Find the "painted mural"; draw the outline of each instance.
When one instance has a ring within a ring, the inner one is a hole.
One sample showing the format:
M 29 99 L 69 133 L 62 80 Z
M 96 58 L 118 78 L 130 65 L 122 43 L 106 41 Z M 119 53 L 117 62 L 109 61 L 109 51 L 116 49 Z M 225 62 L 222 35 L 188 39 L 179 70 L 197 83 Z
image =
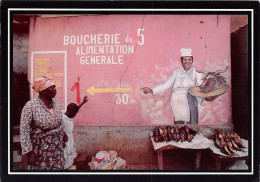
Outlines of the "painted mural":
M 188 123 L 204 125 L 227 125 L 232 124 L 231 99 L 231 72 L 230 49 L 230 15 L 101 15 L 91 16 L 82 16 L 47 18 L 35 17 L 30 19 L 29 52 L 29 70 L 28 79 L 31 83 L 37 77 L 43 75 L 52 77 L 56 84 L 57 90 L 57 97 L 64 111 L 67 104 L 73 102 L 79 104 L 86 94 L 90 100 L 83 106 L 86 112 L 80 112 L 74 119 L 75 125 L 104 126 L 136 126 L 171 125 L 178 121 L 184 121 Z M 214 98 L 210 97 L 202 99 L 198 96 L 195 97 L 196 119 L 192 120 L 190 102 L 188 96 L 188 88 L 202 86 L 206 72 L 220 72 L 225 81 L 221 89 L 225 88 L 224 94 Z M 191 74 L 184 75 L 180 78 L 181 73 L 185 67 L 185 63 L 193 70 Z M 174 94 L 181 87 L 185 88 L 185 92 Z M 31 89 L 31 98 L 38 96 Z M 144 88 L 151 88 L 155 93 L 148 92 Z M 168 81 L 170 86 L 163 85 Z

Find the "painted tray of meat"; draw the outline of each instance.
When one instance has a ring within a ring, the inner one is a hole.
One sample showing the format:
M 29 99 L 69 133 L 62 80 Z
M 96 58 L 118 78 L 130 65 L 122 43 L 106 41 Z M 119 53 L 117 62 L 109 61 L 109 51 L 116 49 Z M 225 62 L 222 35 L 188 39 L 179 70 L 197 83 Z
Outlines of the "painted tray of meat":
M 227 92 L 230 87 L 229 85 L 225 84 L 222 88 L 214 90 L 215 91 L 206 92 L 202 92 L 200 88 L 201 87 L 193 87 L 188 89 L 188 92 L 192 95 L 203 99 L 204 98 L 208 97 L 219 96 Z

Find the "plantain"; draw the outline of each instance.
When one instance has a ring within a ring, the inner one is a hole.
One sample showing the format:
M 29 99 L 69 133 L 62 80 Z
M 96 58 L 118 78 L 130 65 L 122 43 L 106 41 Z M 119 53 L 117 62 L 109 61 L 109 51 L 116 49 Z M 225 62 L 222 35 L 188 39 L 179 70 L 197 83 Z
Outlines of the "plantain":
M 192 137 L 190 133 L 189 132 L 187 135 L 187 139 L 190 143 L 192 139 Z
M 173 135 L 175 132 L 175 128 L 173 126 L 171 129 L 171 134 Z
M 191 129 L 185 125 L 184 127 L 185 133 L 185 141 L 187 141 L 191 142 L 197 132 L 192 129 Z
M 159 134 L 159 129 L 160 128 L 156 127 L 153 132 L 153 136 L 158 136 Z
M 235 150 L 239 151 L 243 151 L 237 144 L 234 139 L 231 139 L 232 144 Z
M 167 131 L 167 134 L 170 134 L 171 132 L 171 127 L 169 126 L 166 127 Z
M 236 138 L 233 138 L 237 144 L 240 148 L 244 148 L 244 147 L 241 140 L 240 139 L 235 137 Z
M 172 127 L 170 133 L 172 141 L 173 139 L 174 141 L 176 136 L 175 133 L 175 129 L 176 128 Z
M 166 127 L 167 133 L 167 142 L 172 140 L 171 129 L 171 127 L 169 126 Z
M 180 139 L 180 131 L 177 125 L 175 128 L 175 131 L 176 135 L 175 140 L 176 142 L 180 141 L 181 137 Z
M 190 136 L 190 140 L 191 142 L 194 137 L 196 135 L 193 133 L 191 133 Z
M 216 132 L 213 136 L 214 141 L 215 140 L 218 139 L 219 141 L 218 134 Z
M 222 147 L 223 149 L 223 145 L 221 141 L 217 138 L 215 138 L 215 143 L 214 143 L 216 147 L 221 149 Z
M 159 136 L 159 142 L 163 142 L 164 140 L 163 136 Z
M 175 132 L 178 133 L 180 133 L 180 128 L 179 130 L 178 126 L 175 127 Z
M 157 127 L 156 126 L 153 132 L 153 135 L 152 136 L 154 140 L 156 143 L 160 141 L 159 140 L 158 136 L 160 135 L 159 132 L 159 128 Z
M 234 154 L 231 150 L 229 150 L 226 144 L 224 147 L 224 151 L 227 152 L 225 153 L 231 156 L 235 155 Z
M 177 140 L 176 137 L 177 139 L 177 134 L 175 132 L 172 136 L 173 140 L 177 141 Z
M 224 140 L 225 138 L 226 140 L 227 136 L 224 132 L 221 133 Z
M 220 143 L 221 141 L 222 146 L 226 146 L 227 145 L 223 138 L 220 138 Z
M 227 138 L 231 138 L 231 135 L 228 131 L 227 134 Z
M 185 135 L 181 134 L 180 136 L 181 140 L 181 142 L 185 141 Z
M 231 136 L 235 141 L 240 148 L 244 148 L 244 147 L 241 140 L 240 136 L 236 133 L 235 132 L 231 134 Z
M 167 130 L 165 126 L 162 128 L 163 135 L 167 135 Z
M 181 130 L 180 134 L 181 140 L 181 142 L 185 141 L 185 130 Z
M 223 134 L 221 133 L 219 133 L 218 136 L 219 139 L 224 139 Z
M 170 141 L 171 140 L 169 136 L 167 134 L 165 138 L 166 143 Z
M 235 132 L 234 133 L 234 137 L 239 138 L 237 139 L 241 139 L 239 135 Z
M 156 136 L 155 135 L 154 140 L 156 143 L 160 141 L 159 140 L 158 136 Z
M 226 138 L 225 141 L 228 147 L 231 151 L 234 150 L 232 146 L 232 144 L 229 138 Z
M 181 140 L 180 133 L 176 133 L 176 136 L 175 141 L 178 142 Z
M 163 128 L 159 128 L 159 134 L 162 136 L 164 133 Z
M 228 155 L 230 155 L 223 149 L 225 148 L 221 148 L 220 151 L 225 154 Z
M 189 134 L 190 132 L 190 130 L 185 124 L 184 128 L 186 133 Z

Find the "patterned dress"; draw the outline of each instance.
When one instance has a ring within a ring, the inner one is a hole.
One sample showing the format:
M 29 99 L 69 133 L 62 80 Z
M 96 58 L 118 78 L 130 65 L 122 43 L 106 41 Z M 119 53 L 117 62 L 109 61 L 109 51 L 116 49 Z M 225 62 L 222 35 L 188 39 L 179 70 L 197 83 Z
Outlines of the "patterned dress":
M 77 154 L 74 145 L 74 141 L 73 134 L 74 124 L 72 119 L 68 117 L 64 114 L 63 115 L 63 120 L 62 125 L 64 126 L 64 130 L 68 137 L 68 141 L 66 142 L 66 146 L 64 150 L 65 165 L 64 168 L 66 169 L 72 165 L 74 161 L 74 160 L 77 156 Z
M 55 98 L 53 98 L 53 115 L 49 110 L 43 102 L 37 97 L 26 103 L 22 111 L 21 117 L 20 128 L 20 139 L 22 151 L 23 155 L 31 151 L 35 153 L 38 159 L 32 164 L 30 164 L 30 169 L 41 169 L 45 170 L 52 169 L 63 169 L 65 164 L 63 150 L 64 150 L 63 145 L 64 132 L 61 124 L 62 120 L 62 116 L 61 107 Z

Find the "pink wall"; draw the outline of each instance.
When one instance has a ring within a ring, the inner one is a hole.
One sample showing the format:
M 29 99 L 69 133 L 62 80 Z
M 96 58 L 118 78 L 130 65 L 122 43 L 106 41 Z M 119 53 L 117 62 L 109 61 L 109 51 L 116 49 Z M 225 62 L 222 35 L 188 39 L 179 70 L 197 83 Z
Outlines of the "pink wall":
M 152 87 L 162 82 L 181 66 L 180 61 L 180 48 L 192 48 L 194 62 L 193 66 L 199 70 L 213 71 L 230 66 L 228 70 L 224 75 L 227 79 L 227 83 L 231 86 L 230 35 L 230 15 L 224 15 L 118 15 L 102 15 L 100 16 L 87 16 L 52 18 L 41 18 L 31 19 L 30 25 L 29 48 L 29 82 L 34 78 L 36 58 L 44 65 L 44 58 L 49 60 L 45 67 L 50 69 L 49 74 L 56 80 L 60 80 L 57 97 L 64 108 L 67 103 L 82 101 L 84 95 L 88 96 L 89 100 L 74 119 L 75 124 L 84 125 L 128 126 L 155 125 L 162 125 L 173 124 L 173 116 L 170 104 L 170 90 L 160 97 L 156 96 L 145 95 L 138 90 L 145 86 Z M 225 125 L 232 123 L 231 104 L 231 89 L 213 102 L 204 102 L 199 109 L 199 124 Z M 109 92 L 95 93 L 94 96 L 85 91 L 94 85 L 97 88 L 131 88 L 135 91 L 117 93 Z M 73 35 L 89 35 L 92 34 L 100 34 L 100 41 L 92 44 L 86 41 L 81 44 L 74 43 Z M 86 50 L 91 44 L 97 48 L 105 46 L 114 48 L 114 53 L 103 53 L 97 50 L 95 55 L 87 54 Z M 103 64 L 87 64 L 80 61 L 82 56 L 104 56 Z M 126 53 L 115 51 L 119 47 L 128 46 L 134 50 Z M 104 64 L 110 56 L 114 56 L 114 64 Z M 66 36 L 70 36 L 73 41 L 67 44 Z M 106 34 L 112 35 L 118 39 L 110 40 Z M 132 37 L 132 42 L 125 42 L 127 36 Z M 139 38 L 137 35 L 138 29 L 143 29 Z M 31 68 L 34 72 L 31 78 Z M 40 75 L 42 70 L 37 69 Z M 138 39 L 142 45 L 137 44 Z M 62 51 L 60 52 L 47 52 L 49 51 Z

